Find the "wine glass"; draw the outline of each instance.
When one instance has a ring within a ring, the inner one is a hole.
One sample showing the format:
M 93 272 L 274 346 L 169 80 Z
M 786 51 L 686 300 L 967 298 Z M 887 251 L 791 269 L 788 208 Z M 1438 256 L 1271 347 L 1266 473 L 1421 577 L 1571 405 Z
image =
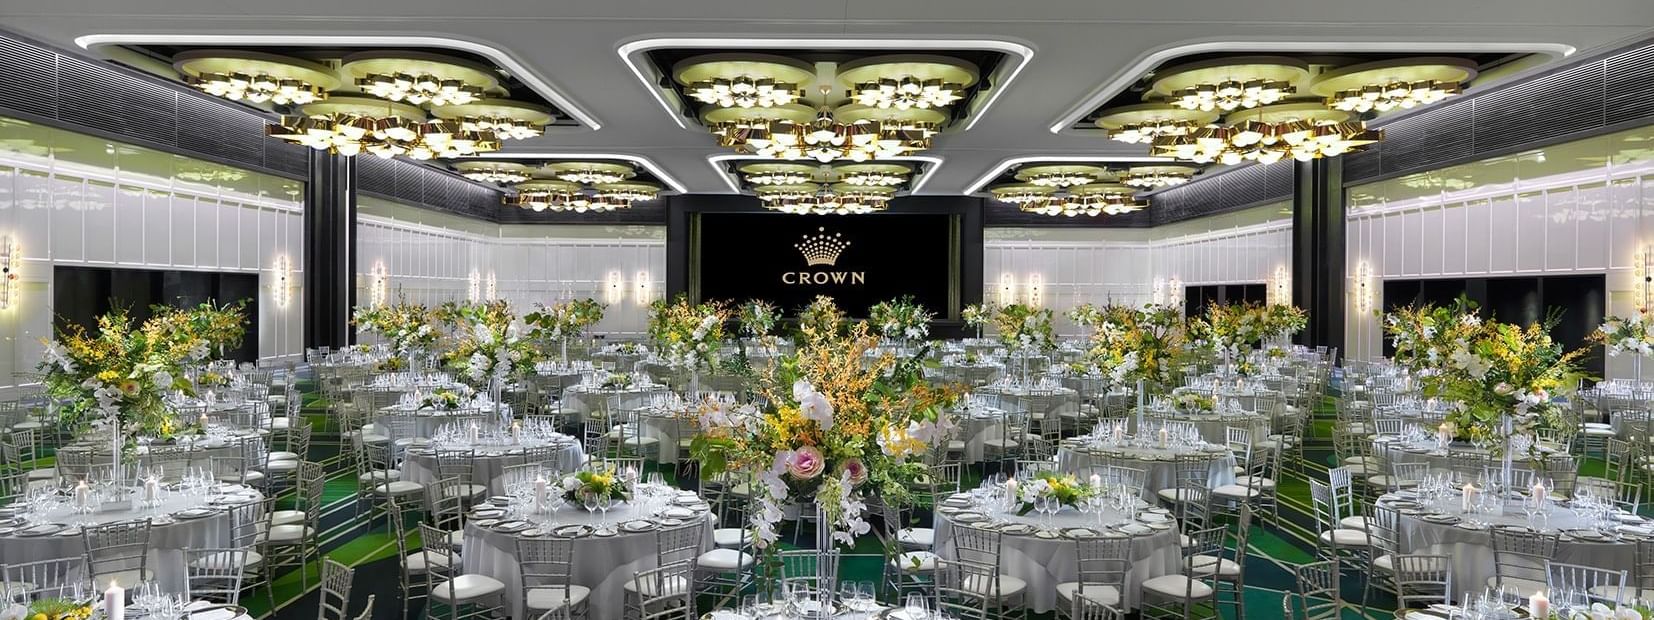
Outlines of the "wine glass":
M 907 598 L 904 607 L 906 620 L 926 620 L 929 616 L 929 605 L 924 595 L 919 593 L 910 593 Z
M 607 516 L 607 512 L 612 506 L 614 501 L 612 496 L 606 493 L 597 498 L 597 509 L 602 513 L 601 529 L 608 531 L 609 527 Z

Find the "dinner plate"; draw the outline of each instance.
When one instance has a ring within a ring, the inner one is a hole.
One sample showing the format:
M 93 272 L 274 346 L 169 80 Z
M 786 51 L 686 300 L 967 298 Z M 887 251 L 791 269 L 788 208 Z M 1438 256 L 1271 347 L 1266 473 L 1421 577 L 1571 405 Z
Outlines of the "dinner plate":
M 961 512 L 953 515 L 953 520 L 962 523 L 974 523 L 984 521 L 987 517 L 981 513 L 973 512 Z
M 1016 523 L 1008 525 L 1001 529 L 1003 533 L 1015 535 L 1022 535 L 1030 533 L 1034 531 L 1033 526 L 1023 523 Z
M 1454 524 L 1454 527 L 1472 531 L 1481 531 L 1489 529 L 1489 525 L 1470 522 L 1461 522 Z
M 499 523 L 501 521 L 498 519 L 491 518 L 489 519 L 485 519 L 474 521 L 475 524 L 480 527 L 491 527 Z
M 660 524 L 665 527 L 675 527 L 683 525 L 686 521 L 675 518 L 664 518 L 660 520 Z
M 1036 538 L 1053 540 L 1059 537 L 1059 533 L 1048 530 L 1042 530 L 1035 531 L 1034 535 Z
M 1151 512 L 1145 512 L 1138 515 L 1137 519 L 1142 522 L 1151 524 L 1156 523 L 1160 523 L 1168 520 L 1167 516 L 1162 514 Z
M 1076 539 L 1084 539 L 1095 538 L 1099 536 L 1098 532 L 1089 528 L 1079 527 L 1075 527 L 1062 530 L 1062 535 L 1069 538 Z
M 193 508 L 174 513 L 173 517 L 181 519 L 196 519 L 203 518 L 217 514 L 217 511 L 203 508 Z
M 513 533 L 522 531 L 531 528 L 531 524 L 525 521 L 512 520 L 501 522 L 493 527 L 496 531 L 507 533 Z
M 568 537 L 570 538 L 587 536 L 593 533 L 594 529 L 592 526 L 583 524 L 569 524 L 557 527 L 553 531 L 553 535 L 561 537 Z
M 1131 523 L 1119 527 L 1118 529 L 1123 532 L 1136 536 L 1151 533 L 1153 530 L 1146 525 Z
M 70 526 L 58 531 L 53 535 L 63 537 L 79 536 L 82 532 L 82 528 L 79 526 Z
M 1641 536 L 1649 536 L 1654 535 L 1654 528 L 1645 526 L 1622 525 L 1617 528 L 1619 532 Z
M 1145 524 L 1152 530 L 1164 531 L 1169 530 L 1173 527 L 1171 523 L 1165 522 L 1155 522 Z
M 16 530 L 15 535 L 24 537 L 43 536 L 54 534 L 66 528 L 66 524 L 56 523 L 44 523 Z
M 652 522 L 644 520 L 633 520 L 621 524 L 620 529 L 633 533 L 649 531 L 656 529 L 656 524 Z
M 544 536 L 545 532 L 538 528 L 531 528 L 518 533 L 519 536 L 526 537 L 537 537 Z
M 956 514 L 962 510 L 962 507 L 944 505 L 937 508 L 937 513 L 945 515 L 951 515 Z

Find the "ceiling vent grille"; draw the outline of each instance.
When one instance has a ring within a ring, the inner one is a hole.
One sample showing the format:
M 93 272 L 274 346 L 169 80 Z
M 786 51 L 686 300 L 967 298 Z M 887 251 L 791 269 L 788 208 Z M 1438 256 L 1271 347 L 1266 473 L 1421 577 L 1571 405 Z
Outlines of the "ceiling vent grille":
M 1156 226 L 1258 206 L 1291 198 L 1294 190 L 1295 161 L 1285 160 L 1266 165 L 1252 165 L 1235 168 L 1209 177 L 1157 192 L 1149 198 L 1152 208 L 1145 212 L 1153 215 L 1152 225 Z
M 447 173 L 423 165 L 401 160 L 366 156 L 357 158 L 356 169 L 357 190 L 362 193 L 391 201 L 495 221 L 500 205 L 500 192 L 476 184 Z

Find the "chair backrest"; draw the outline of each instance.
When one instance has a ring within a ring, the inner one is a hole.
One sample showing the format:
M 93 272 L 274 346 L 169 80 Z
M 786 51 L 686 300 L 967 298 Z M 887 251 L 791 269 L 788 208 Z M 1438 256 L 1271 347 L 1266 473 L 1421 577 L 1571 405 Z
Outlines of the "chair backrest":
M 779 578 L 771 580 L 784 587 L 787 592 L 796 593 L 803 593 L 819 597 L 829 597 L 836 591 L 837 576 L 840 554 L 837 548 L 823 552 L 808 550 L 786 550 L 778 553 Z
M 681 561 L 634 573 L 633 581 L 639 600 L 639 620 L 694 620 L 695 608 L 693 602 L 695 568 L 692 561 Z M 688 584 L 681 587 L 672 584 Z
M 1070 618 L 1074 620 L 1122 620 L 1122 612 L 1115 608 L 1083 596 L 1075 596 L 1073 602 Z
M 688 560 L 693 561 L 698 557 L 705 534 L 706 520 L 695 520 L 679 527 L 663 528 L 656 531 L 657 551 L 657 563 L 663 565 Z
M 517 557 L 522 579 L 523 596 L 526 600 L 531 590 L 542 589 L 561 592 L 564 597 L 563 606 L 572 606 L 571 593 L 574 554 L 572 538 L 533 538 L 521 537 L 516 539 Z
M 1082 591 L 1086 586 L 1099 585 L 1113 586 L 1117 592 L 1125 592 L 1125 577 L 1132 569 L 1132 539 L 1128 537 L 1116 537 L 1114 538 L 1096 538 L 1079 540 L 1076 544 L 1078 578 Z
M 1626 602 L 1627 570 L 1616 570 L 1562 563 L 1546 560 L 1545 570 L 1547 587 L 1553 592 L 1566 591 L 1583 591 L 1592 603 L 1602 603 L 1613 609 Z
M 137 571 L 141 573 L 146 572 L 151 530 L 150 522 L 146 519 L 139 521 L 127 521 L 85 526 L 81 532 L 89 573 L 95 585 L 103 585 L 99 578 Z
M 433 451 L 435 455 L 438 476 L 445 478 L 452 477 L 457 478 L 463 483 L 470 483 L 472 479 L 473 469 L 476 453 L 473 449 L 438 449 Z
M 459 531 L 463 526 L 463 508 L 465 483 L 455 476 L 438 479 L 431 486 L 428 500 L 431 506 L 431 520 L 434 525 L 446 531 Z
M 1106 466 L 1103 476 L 1106 484 L 1125 487 L 1132 490 L 1134 496 L 1141 496 L 1147 480 L 1147 470 L 1139 468 L 1111 464 Z
M 362 611 L 356 616 L 354 620 L 371 620 L 373 616 L 373 613 L 376 600 L 376 594 L 370 594 L 365 601 Z
M 184 553 L 184 563 L 186 594 L 187 600 L 204 600 L 232 605 L 239 603 L 248 550 L 244 548 L 211 548 L 195 549 L 185 548 Z
M 937 616 L 962 620 L 987 620 L 990 609 L 996 608 L 989 594 L 998 591 L 998 567 L 966 560 L 953 560 L 941 559 L 936 561 L 936 569 L 933 600 L 936 605 Z
M 1002 544 L 1001 532 L 964 525 L 956 525 L 953 529 L 956 555 L 960 560 L 994 566 L 999 566 Z
M 1336 560 L 1330 560 L 1298 565 L 1293 567 L 1297 585 L 1296 590 L 1298 609 L 1302 611 L 1301 617 L 1294 613 L 1291 604 L 1294 597 L 1289 594 L 1283 598 L 1284 616 L 1289 619 L 1300 617 L 1304 620 L 1336 620 L 1341 617 L 1342 604 L 1338 564 Z
M 353 582 L 354 569 L 331 559 L 324 559 L 320 579 L 321 590 L 318 601 L 318 620 L 345 620 Z
M 43 599 L 61 598 L 65 599 L 94 594 L 87 570 L 84 556 L 70 557 L 0 565 L 0 581 L 4 587 L 3 591 L 9 599 L 22 602 Z
M 1454 592 L 1452 578 L 1452 562 L 1450 557 L 1441 555 L 1407 555 L 1397 554 L 1392 556 L 1394 578 L 1399 608 L 1423 607 L 1435 604 L 1449 604 Z
M 1559 544 L 1559 533 L 1544 534 L 1496 528 L 1491 531 L 1491 544 L 1494 556 L 1496 585 L 1506 585 L 1506 581 L 1514 579 L 1537 583 L 1548 581 L 1546 563 L 1556 555 Z

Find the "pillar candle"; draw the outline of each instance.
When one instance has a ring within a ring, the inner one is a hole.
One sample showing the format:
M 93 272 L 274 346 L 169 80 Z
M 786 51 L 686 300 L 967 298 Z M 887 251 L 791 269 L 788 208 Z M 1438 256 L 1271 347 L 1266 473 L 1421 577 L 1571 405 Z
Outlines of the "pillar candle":
M 1462 490 L 1462 512 L 1469 512 L 1472 499 L 1476 489 L 1470 484 L 1466 484 Z
M 1102 487 L 1102 480 L 1099 474 L 1091 474 L 1089 478 L 1090 486 L 1094 489 L 1098 489 Z
M 1538 507 L 1542 506 L 1547 496 L 1547 491 L 1543 483 L 1536 482 L 1533 486 L 1530 492 L 1530 498 L 1534 507 Z
M 157 480 L 152 477 L 145 480 L 144 485 L 144 501 L 150 503 L 159 501 L 159 488 Z
M 125 606 L 124 591 L 116 582 L 112 581 L 110 587 L 104 594 L 104 609 L 107 620 L 124 620 L 124 610 Z
M 85 480 L 80 480 L 74 488 L 74 500 L 77 508 L 86 508 L 90 506 L 91 499 L 89 486 Z
M 511 426 L 511 434 L 514 441 L 521 442 L 521 425 L 517 422 L 513 422 Z
M 1530 617 L 1539 620 L 1546 620 L 1549 616 L 1549 612 L 1550 602 L 1544 592 L 1540 591 L 1535 593 L 1529 597 L 1529 601 Z
M 209 421 L 208 415 L 202 412 L 198 419 L 199 426 L 203 429 L 207 428 Z

